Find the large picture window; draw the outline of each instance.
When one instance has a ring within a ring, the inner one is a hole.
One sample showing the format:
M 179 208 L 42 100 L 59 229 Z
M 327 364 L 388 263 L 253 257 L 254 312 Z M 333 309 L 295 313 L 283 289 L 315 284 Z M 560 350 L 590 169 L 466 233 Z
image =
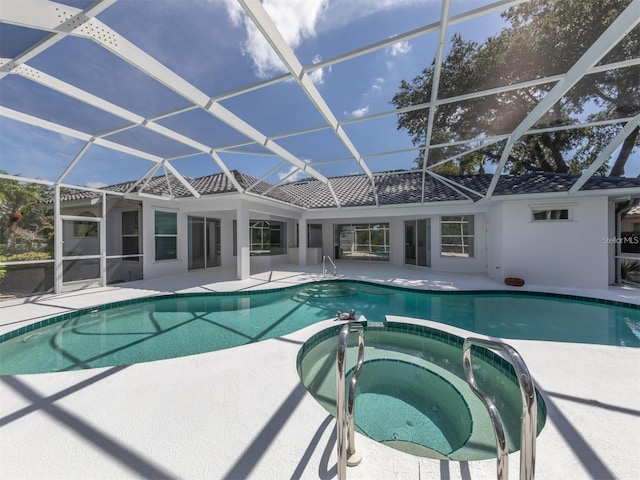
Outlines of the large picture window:
M 287 234 L 286 223 L 272 220 L 250 220 L 249 228 L 250 242 L 250 255 L 254 256 L 275 255 L 279 255 L 286 254 Z M 233 255 L 237 256 L 237 225 L 234 219 L 233 226 Z
M 336 258 L 359 260 L 374 260 L 389 261 L 389 223 L 381 223 L 379 224 L 359 224 L 335 225 Z
M 441 255 L 455 257 L 474 257 L 474 216 L 443 216 L 441 219 Z
M 172 212 L 155 211 L 155 257 L 156 261 L 163 260 L 177 259 L 177 214 Z

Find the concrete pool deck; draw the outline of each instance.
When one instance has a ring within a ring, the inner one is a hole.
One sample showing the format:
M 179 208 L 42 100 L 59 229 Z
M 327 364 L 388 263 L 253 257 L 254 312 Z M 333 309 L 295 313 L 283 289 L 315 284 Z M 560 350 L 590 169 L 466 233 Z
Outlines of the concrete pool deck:
M 0 377 L 0 477 L 10 479 L 176 478 L 193 479 L 235 479 L 336 478 L 335 421 L 303 388 L 296 372 L 296 355 L 305 339 L 336 322 L 329 319 L 283 337 L 217 352 L 125 366 L 58 373 Z M 640 406 L 640 349 L 597 345 L 519 340 L 506 340 L 522 354 L 548 407 L 547 423 L 537 441 L 536 477 L 542 479 L 635 479 L 640 468 Z M 88 290 L 0 302 L 0 334 L 59 313 L 100 304 L 168 292 L 227 291 L 281 287 L 311 281 L 319 278 L 320 266 L 299 267 L 292 265 L 253 275 L 245 281 L 234 280 L 235 272 L 209 271 Z M 361 465 L 347 470 L 348 479 L 495 478 L 495 461 L 449 462 L 420 458 L 392 450 L 358 434 L 357 442 L 365 454 Z M 481 275 L 442 274 L 409 267 L 391 267 L 340 261 L 338 265 L 340 276 L 406 287 L 451 290 L 499 289 L 508 288 Z M 526 288 L 640 304 L 640 291 L 613 287 L 602 291 Z M 510 478 L 518 478 L 519 454 L 510 455 Z M 436 327 L 463 336 L 468 333 L 439 323 Z

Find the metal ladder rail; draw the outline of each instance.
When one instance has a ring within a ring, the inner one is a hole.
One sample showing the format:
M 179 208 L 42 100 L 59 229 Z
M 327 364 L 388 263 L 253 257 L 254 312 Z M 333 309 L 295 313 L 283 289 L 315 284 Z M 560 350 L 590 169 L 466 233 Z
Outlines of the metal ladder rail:
M 494 350 L 498 350 L 504 353 L 515 369 L 520 388 L 522 403 L 520 480 L 533 480 L 535 473 L 535 460 L 537 417 L 537 402 L 534 383 L 526 365 L 518 352 L 508 344 L 490 340 L 470 337 L 464 340 L 463 349 L 463 362 L 466 379 L 474 392 L 486 406 L 493 424 L 497 447 L 497 479 L 502 480 L 508 479 L 508 450 L 502 421 L 498 411 L 491 399 L 477 386 L 473 372 L 471 361 L 471 346 L 475 345 Z
M 330 260 L 329 261 L 333 268 L 332 272 L 333 276 L 337 276 L 338 270 L 333 260 L 330 256 L 326 255 L 324 257 L 323 255 L 322 266 L 322 273 L 323 277 L 326 277 L 329 270 L 326 265 L 326 260 Z
M 337 456 L 338 480 L 346 480 L 346 465 L 354 466 L 360 463 L 362 456 L 355 446 L 355 399 L 357 383 L 364 360 L 364 330 L 362 325 L 358 323 L 346 323 L 340 330 L 336 361 L 336 410 Z M 345 366 L 348 338 L 350 331 L 358 331 L 358 356 L 355 369 L 350 382 L 347 403 L 345 412 L 345 389 L 346 377 Z

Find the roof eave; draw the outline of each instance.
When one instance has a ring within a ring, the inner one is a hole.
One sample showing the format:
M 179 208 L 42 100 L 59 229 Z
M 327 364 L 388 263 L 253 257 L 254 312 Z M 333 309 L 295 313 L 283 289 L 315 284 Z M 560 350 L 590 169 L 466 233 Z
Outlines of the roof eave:
M 574 198 L 595 197 L 614 197 L 631 195 L 636 196 L 640 196 L 640 187 L 625 187 L 621 188 L 596 189 L 586 190 L 581 190 L 571 194 L 567 191 L 555 192 L 533 193 L 523 194 L 498 194 L 477 203 L 484 204 L 493 204 L 508 201 L 527 200 L 538 199 L 553 200 L 558 199 L 567 201 Z

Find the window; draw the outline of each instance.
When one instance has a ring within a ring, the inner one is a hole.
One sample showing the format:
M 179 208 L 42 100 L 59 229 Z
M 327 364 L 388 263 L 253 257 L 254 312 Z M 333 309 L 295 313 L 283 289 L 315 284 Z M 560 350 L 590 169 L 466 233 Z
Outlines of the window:
M 169 212 L 155 211 L 155 257 L 156 261 L 162 260 L 177 259 L 177 213 Z
M 73 236 L 76 237 L 97 237 L 98 233 L 97 222 L 87 221 L 74 221 L 73 226 L 74 231 Z
M 249 228 L 250 242 L 250 255 L 254 256 L 273 255 L 281 255 L 286 253 L 286 223 L 272 220 L 250 220 Z M 237 225 L 234 219 L 233 226 L 233 255 L 237 256 Z
M 250 255 L 270 255 L 270 227 L 269 222 L 263 221 L 250 221 Z
M 533 208 L 532 211 L 532 221 L 547 221 L 568 220 L 570 219 L 569 214 L 569 209 L 555 209 Z
M 140 253 L 139 244 L 139 216 L 138 211 L 124 211 L 122 214 L 121 224 L 122 222 L 122 255 L 137 255 Z M 137 261 L 139 258 L 130 258 L 131 261 Z
M 389 239 L 389 223 L 382 223 L 380 224 L 351 224 L 335 225 L 334 229 L 335 245 L 335 258 L 358 260 L 371 260 L 388 261 L 390 248 Z
M 316 248 L 322 248 L 322 224 L 307 224 L 307 247 Z
M 474 216 L 443 216 L 441 219 L 441 256 L 464 257 L 474 257 Z
M 73 221 L 73 236 L 77 238 L 86 237 L 98 237 L 98 225 L 97 221 Z M 78 216 L 89 217 L 95 217 L 94 213 L 86 211 L 79 214 Z
M 286 253 L 286 249 L 285 245 L 286 241 L 285 235 L 286 229 L 286 223 L 270 221 L 269 230 L 269 237 L 270 241 L 269 248 L 271 255 L 280 255 Z

